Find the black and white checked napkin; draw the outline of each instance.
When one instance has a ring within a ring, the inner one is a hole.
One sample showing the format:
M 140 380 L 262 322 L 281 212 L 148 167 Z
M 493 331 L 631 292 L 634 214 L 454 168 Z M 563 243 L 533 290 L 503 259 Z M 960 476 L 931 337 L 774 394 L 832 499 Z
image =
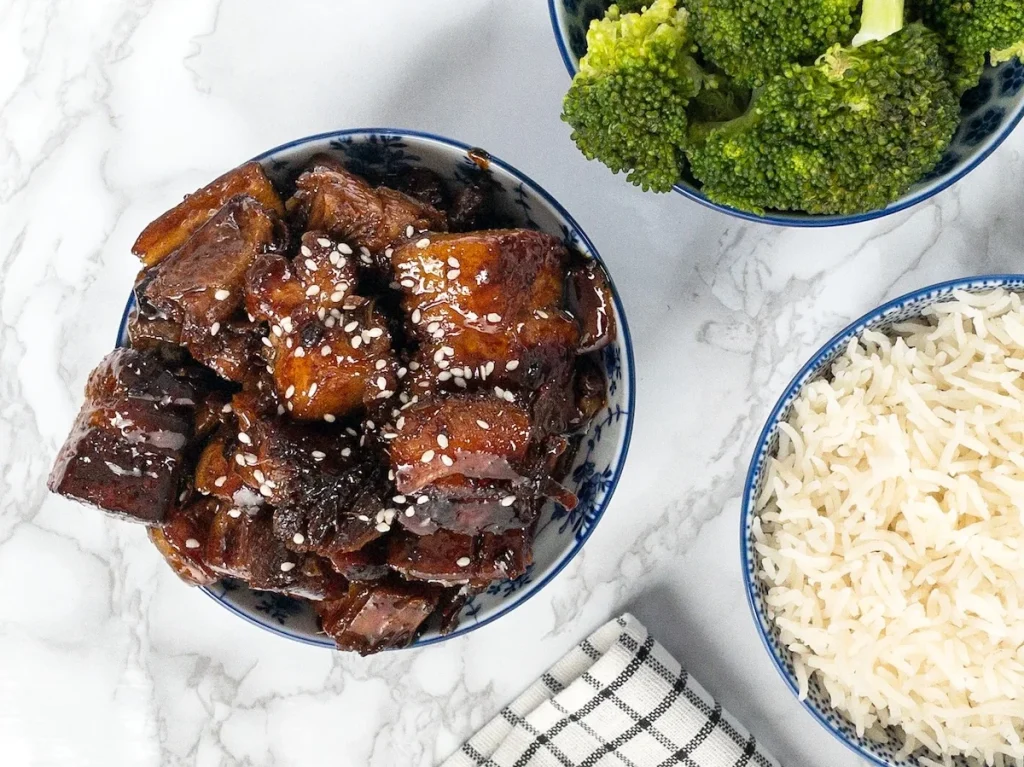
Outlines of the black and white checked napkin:
M 778 767 L 778 763 L 743 730 L 647 631 L 634 617 L 628 614 L 608 623 L 575 648 L 443 763 L 442 767 L 670 767 Z

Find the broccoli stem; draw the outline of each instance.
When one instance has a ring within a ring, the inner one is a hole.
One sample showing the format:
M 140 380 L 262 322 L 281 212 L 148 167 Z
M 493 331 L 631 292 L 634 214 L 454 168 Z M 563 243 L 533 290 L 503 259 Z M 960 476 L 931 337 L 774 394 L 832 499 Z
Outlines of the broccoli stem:
M 904 0 L 864 0 L 862 8 L 862 17 L 860 30 L 852 42 L 853 47 L 859 47 L 869 42 L 882 40 L 899 31 L 904 26 L 904 12 L 905 4 Z

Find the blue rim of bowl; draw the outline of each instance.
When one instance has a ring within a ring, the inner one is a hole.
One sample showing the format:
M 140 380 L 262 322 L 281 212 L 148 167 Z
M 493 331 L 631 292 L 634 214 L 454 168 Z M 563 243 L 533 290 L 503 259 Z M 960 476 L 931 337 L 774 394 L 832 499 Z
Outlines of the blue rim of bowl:
M 850 740 L 827 720 L 821 711 L 806 699 L 800 700 L 797 686 L 788 673 L 772 646 L 755 604 L 753 575 L 745 565 L 748 539 L 746 528 L 748 520 L 753 513 L 750 502 L 758 475 L 759 461 L 763 447 L 785 408 L 796 391 L 805 383 L 804 378 L 851 335 L 893 310 L 926 297 L 932 293 L 948 293 L 954 290 L 988 286 L 997 287 L 1001 284 L 1024 281 L 1024 274 L 990 274 L 935 283 L 895 298 L 866 313 L 846 326 L 823 345 L 789 382 L 773 408 L 755 444 L 745 480 L 741 505 L 739 525 L 742 573 L 747 604 L 754 622 L 758 635 L 774 666 L 788 688 L 806 711 L 835 738 L 861 757 L 880 767 L 891 767 L 890 763 L 881 760 Z
M 981 164 L 1007 139 L 1024 117 L 1024 100 L 1014 116 L 1009 120 L 1001 133 L 993 139 L 991 144 L 955 173 L 925 192 L 878 210 L 852 215 L 830 215 L 796 214 L 790 216 L 779 214 L 759 215 L 714 202 L 699 191 L 678 184 L 673 186 L 673 191 L 706 207 L 746 221 L 793 228 L 821 228 L 845 226 L 871 221 L 903 211 L 924 202 L 957 183 Z M 568 48 L 562 32 L 556 5 L 561 0 L 548 0 L 550 21 L 559 51 L 570 77 L 574 77 L 578 69 Z
M 543 579 L 521 599 L 501 608 L 483 620 L 472 624 L 464 623 L 449 634 L 418 640 L 405 649 L 425 647 L 463 636 L 486 626 L 527 602 L 554 580 L 577 555 L 597 527 L 613 497 L 627 460 L 633 430 L 636 392 L 633 346 L 624 308 L 610 272 L 592 242 L 576 221 L 560 203 L 530 177 L 488 151 L 489 162 L 522 183 L 545 202 L 574 231 L 583 247 L 602 267 L 608 280 L 620 322 L 618 329 L 626 355 L 628 394 L 625 430 L 620 440 L 615 471 L 603 501 L 597 510 L 592 523 L 582 537 L 575 540 L 573 547 Z M 416 138 L 463 151 L 479 148 L 449 138 L 426 132 L 395 128 L 360 128 L 325 132 L 290 141 L 263 152 L 251 159 L 258 162 L 283 151 L 307 144 L 342 137 L 374 134 Z M 336 646 L 328 637 L 321 640 L 293 633 L 257 620 L 205 586 L 200 586 L 201 591 L 237 616 L 271 633 L 312 646 L 337 650 Z M 135 303 L 134 294 L 130 294 L 123 312 L 116 342 L 119 347 L 126 336 L 129 313 Z

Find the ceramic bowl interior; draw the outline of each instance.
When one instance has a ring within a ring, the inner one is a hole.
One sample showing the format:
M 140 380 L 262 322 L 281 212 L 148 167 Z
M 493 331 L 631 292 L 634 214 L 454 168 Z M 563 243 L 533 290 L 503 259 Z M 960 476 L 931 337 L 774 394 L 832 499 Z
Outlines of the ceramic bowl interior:
M 844 350 L 849 341 L 868 329 L 886 333 L 897 323 L 919 316 L 926 306 L 948 299 L 954 291 L 982 292 L 997 287 L 1024 293 L 1024 275 L 993 275 L 937 284 L 900 297 L 872 311 L 843 330 L 820 349 L 792 380 L 773 410 L 757 442 L 746 480 L 741 508 L 740 529 L 745 590 L 758 632 L 776 667 L 791 690 L 796 694 L 798 688 L 791 654 L 781 641 L 778 629 L 768 620 L 765 602 L 768 586 L 756 576 L 761 567 L 760 558 L 755 551 L 752 524 L 758 498 L 763 488 L 766 460 L 777 453 L 779 442 L 779 424 L 789 418 L 792 404 L 807 383 L 828 376 L 832 363 Z M 898 733 L 889 729 L 878 739 L 858 736 L 854 727 L 845 717 L 830 707 L 828 694 L 815 676 L 811 678 L 808 697 L 802 704 L 832 734 L 863 757 L 882 767 L 923 767 L 927 762 L 919 761 L 929 753 L 922 749 L 902 759 L 895 758 L 903 742 Z M 964 759 L 953 759 L 955 767 L 970 767 Z
M 563 569 L 582 547 L 607 508 L 624 465 L 632 429 L 635 385 L 632 349 L 624 311 L 613 284 L 615 318 L 618 330 L 616 341 L 599 353 L 608 383 L 608 404 L 591 422 L 564 484 L 580 499 L 577 507 L 569 511 L 550 500 L 541 512 L 534 548 L 534 562 L 525 574 L 513 580 L 492 584 L 485 592 L 474 597 L 463 607 L 459 628 L 445 637 L 430 629 L 413 644 L 418 647 L 459 636 L 496 620 L 538 592 Z M 313 156 L 324 152 L 340 160 L 350 171 L 374 180 L 415 167 L 427 168 L 441 175 L 451 187 L 482 179 L 483 174 L 494 189 L 496 213 L 511 225 L 535 229 L 561 237 L 567 246 L 601 263 L 599 254 L 570 215 L 550 195 L 529 178 L 492 155 L 448 139 L 405 130 L 367 129 L 335 132 L 305 138 L 274 148 L 256 157 L 276 184 L 285 189 Z M 333 648 L 334 642 L 318 631 L 317 618 L 308 604 L 282 595 L 254 590 L 237 581 L 223 580 L 203 590 L 234 613 L 274 633 L 301 642 Z M 127 345 L 126 318 L 135 301 L 130 298 L 119 330 L 118 345 Z
M 691 177 L 684 178 L 673 189 L 687 198 L 741 219 L 795 227 L 820 227 L 845 225 L 871 220 L 909 208 L 937 194 L 967 175 L 996 149 L 1024 116 L 1024 64 L 1015 58 L 996 67 L 988 67 L 979 86 L 965 94 L 961 102 L 962 122 L 947 152 L 930 174 L 913 187 L 902 198 L 883 209 L 855 215 L 815 215 L 799 213 L 775 212 L 757 215 L 711 201 L 701 191 L 699 182 Z M 612 2 L 608 0 L 548 0 L 552 28 L 565 65 L 571 76 L 578 72 L 578 63 L 586 51 L 586 33 L 592 20 L 602 17 Z

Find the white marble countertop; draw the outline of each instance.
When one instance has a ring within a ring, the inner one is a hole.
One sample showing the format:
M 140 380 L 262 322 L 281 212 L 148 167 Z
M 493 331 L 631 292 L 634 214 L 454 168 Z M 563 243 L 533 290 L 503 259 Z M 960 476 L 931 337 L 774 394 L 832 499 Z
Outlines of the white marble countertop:
M 542 0 L 218 0 L 9 0 L 0 6 L 0 762 L 11 767 L 157 765 L 430 765 L 441 759 L 585 634 L 625 608 L 635 613 L 699 680 L 789 767 L 852 766 L 858 761 L 802 711 L 778 677 L 756 635 L 742 593 L 737 523 L 742 480 L 753 441 L 781 388 L 812 351 L 849 320 L 896 294 L 942 279 L 1021 268 L 1024 233 L 1024 131 L 1020 131 L 969 178 L 924 206 L 876 223 L 829 231 L 790 231 L 737 222 L 677 197 L 644 195 L 578 155 L 557 115 L 567 81 Z M 636 426 L 628 465 L 610 509 L 580 556 L 544 592 L 495 624 L 440 646 L 362 659 L 290 643 L 242 622 L 197 591 L 185 588 L 152 550 L 142 531 L 45 493 L 44 477 L 80 402 L 87 372 L 109 348 L 137 265 L 128 249 L 140 227 L 179 198 L 239 161 L 292 138 L 339 127 L 418 127 L 482 146 L 534 177 L 570 209 L 602 253 L 618 284 L 632 326 L 639 376 Z

